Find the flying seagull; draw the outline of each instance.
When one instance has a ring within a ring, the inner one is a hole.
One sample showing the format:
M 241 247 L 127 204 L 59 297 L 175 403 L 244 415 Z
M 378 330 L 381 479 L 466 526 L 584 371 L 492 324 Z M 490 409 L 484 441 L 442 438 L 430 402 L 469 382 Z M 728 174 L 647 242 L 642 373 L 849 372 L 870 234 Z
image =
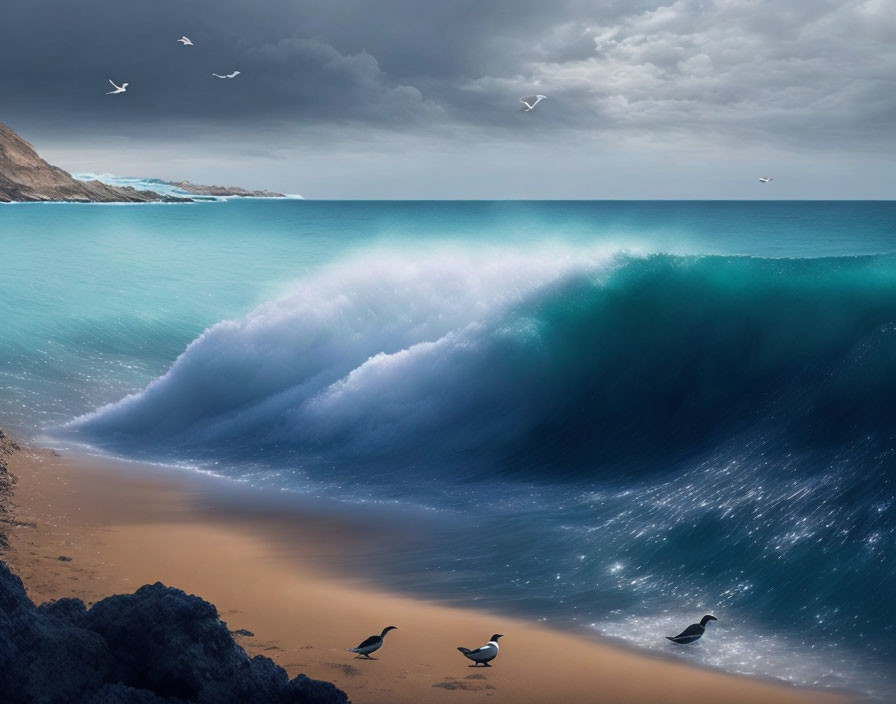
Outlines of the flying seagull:
M 525 107 L 522 109 L 527 112 L 533 110 L 539 102 L 540 102 L 547 97 L 543 95 L 537 95 L 533 96 L 522 97 L 520 101 Z
M 377 651 L 383 646 L 385 635 L 391 630 L 397 630 L 398 627 L 390 626 L 383 629 L 380 635 L 373 635 L 369 637 L 362 642 L 355 648 L 347 649 L 347 652 L 352 652 L 371 660 L 370 653 Z
M 718 620 L 713 615 L 705 615 L 699 624 L 692 624 L 679 634 L 673 637 L 665 637 L 674 643 L 682 645 L 692 643 L 700 639 L 704 633 L 708 622 Z
M 231 73 L 226 75 L 222 75 L 214 73 L 211 74 L 217 78 L 226 79 L 230 79 L 234 78 L 239 75 L 240 75 L 241 71 L 234 71 Z
M 488 643 L 474 650 L 470 650 L 461 646 L 457 648 L 465 657 L 473 661 L 474 667 L 480 664 L 490 668 L 489 662 L 497 657 L 499 650 L 498 639 L 504 636 L 501 634 L 494 634 Z
M 178 38 L 177 42 L 181 43 L 185 46 L 194 46 L 193 42 L 187 37 L 184 34 L 179 40 Z
M 757 180 L 762 183 L 766 183 L 770 182 L 774 179 L 770 177 L 761 177 Z
M 110 78 L 109 81 L 110 83 L 116 90 L 107 92 L 106 94 L 117 94 L 126 92 L 127 86 L 130 84 L 126 82 L 120 86 L 116 85 Z

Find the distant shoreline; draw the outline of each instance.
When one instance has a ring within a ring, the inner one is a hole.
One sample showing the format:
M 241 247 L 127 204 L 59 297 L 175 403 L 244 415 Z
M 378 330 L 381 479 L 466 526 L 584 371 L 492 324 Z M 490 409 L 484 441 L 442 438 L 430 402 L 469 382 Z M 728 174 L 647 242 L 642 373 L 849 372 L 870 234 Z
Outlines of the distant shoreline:
M 284 194 L 266 190 L 252 190 L 234 186 L 203 185 L 185 181 L 166 181 L 159 179 L 132 178 L 126 179 L 78 178 L 41 158 L 34 147 L 8 127 L 0 124 L 0 202 L 13 203 L 27 202 L 126 203 L 161 202 L 192 202 L 198 197 L 220 198 L 241 197 L 286 198 Z M 151 185 L 140 189 L 134 185 Z
M 0 206 L 29 205 L 88 205 L 111 206 L 138 206 L 161 205 L 185 205 L 209 203 L 218 203 L 230 201 L 294 201 L 307 200 L 301 196 L 284 195 L 276 197 L 252 196 L 224 196 L 175 200 L 119 201 L 54 200 L 0 201 Z

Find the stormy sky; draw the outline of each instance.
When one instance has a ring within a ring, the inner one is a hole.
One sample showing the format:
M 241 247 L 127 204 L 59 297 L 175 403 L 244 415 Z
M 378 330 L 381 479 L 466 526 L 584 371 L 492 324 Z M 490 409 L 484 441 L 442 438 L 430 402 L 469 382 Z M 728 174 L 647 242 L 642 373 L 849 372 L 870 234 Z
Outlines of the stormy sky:
M 393 0 L 3 0 L 0 25 L 0 120 L 33 142 L 45 158 L 69 170 L 237 183 L 324 198 L 893 198 L 896 191 L 896 1 L 884 0 Z M 549 96 L 533 113 L 521 112 L 519 98 L 537 92 Z M 109 79 L 131 83 L 125 96 L 105 96 Z M 210 73 L 243 72 L 234 80 L 215 80 Z M 182 33 L 192 37 L 194 48 L 175 43 Z M 774 176 L 773 186 L 758 185 L 758 176 Z

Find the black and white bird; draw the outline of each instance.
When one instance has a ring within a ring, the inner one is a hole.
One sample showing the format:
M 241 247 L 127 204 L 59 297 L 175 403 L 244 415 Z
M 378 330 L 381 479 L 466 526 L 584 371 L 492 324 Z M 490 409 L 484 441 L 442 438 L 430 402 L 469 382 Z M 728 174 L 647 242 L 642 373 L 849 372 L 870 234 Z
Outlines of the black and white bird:
M 380 649 L 383 645 L 386 634 L 391 630 L 397 630 L 398 627 L 390 626 L 383 629 L 380 635 L 373 635 L 369 637 L 362 642 L 355 648 L 347 649 L 347 652 L 352 652 L 370 659 L 370 654 Z
M 757 180 L 762 183 L 768 183 L 772 181 L 774 179 L 771 177 L 761 177 Z
M 457 648 L 464 656 L 474 662 L 474 666 L 481 664 L 486 667 L 490 667 L 489 662 L 495 659 L 499 653 L 499 645 L 497 640 L 504 636 L 501 634 L 494 634 L 488 643 L 474 650 L 472 650 L 462 647 Z
M 225 79 L 232 79 L 239 75 L 240 75 L 241 71 L 234 71 L 229 74 L 221 75 L 216 73 L 212 73 L 213 76 L 218 78 Z
M 520 101 L 524 106 L 523 111 L 528 112 L 533 110 L 536 106 L 539 103 L 547 97 L 539 94 L 540 95 L 529 96 L 521 98 Z
M 667 635 L 667 639 L 677 644 L 690 644 L 700 639 L 705 632 L 708 622 L 718 620 L 717 618 L 711 615 L 705 615 L 702 619 L 699 624 L 692 624 L 679 634 L 671 637 Z
M 193 42 L 187 37 L 183 34 L 181 38 L 176 41 L 180 43 L 181 43 L 185 46 L 194 46 Z

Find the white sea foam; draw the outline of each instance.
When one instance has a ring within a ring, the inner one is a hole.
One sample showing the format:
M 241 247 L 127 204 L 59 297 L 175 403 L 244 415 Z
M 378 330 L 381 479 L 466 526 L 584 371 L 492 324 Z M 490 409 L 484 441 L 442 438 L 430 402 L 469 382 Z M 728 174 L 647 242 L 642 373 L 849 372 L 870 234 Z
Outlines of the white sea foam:
M 799 641 L 769 629 L 761 630 L 746 622 L 734 622 L 723 612 L 714 613 L 720 621 L 710 623 L 703 638 L 695 643 L 685 646 L 677 645 L 666 640 L 666 635 L 675 635 L 709 611 L 698 606 L 690 613 L 664 611 L 652 616 L 632 616 L 594 623 L 590 626 L 603 635 L 695 664 L 744 675 L 771 677 L 797 686 L 842 689 L 850 689 L 859 681 L 870 687 L 881 685 L 853 651 L 843 648 L 842 644 L 828 644 L 822 640 L 815 642 Z
M 600 274 L 613 259 L 607 252 L 557 248 L 515 253 L 485 248 L 461 253 L 447 249 L 417 256 L 369 255 L 332 267 L 303 282 L 281 298 L 259 306 L 242 320 L 224 321 L 207 330 L 185 350 L 168 372 L 142 391 L 74 421 L 70 426 L 96 436 L 189 437 L 188 444 L 259 433 L 273 442 L 304 440 L 313 445 L 328 437 L 347 436 L 370 447 L 401 429 L 445 423 L 446 411 L 463 414 L 470 389 L 483 380 L 464 376 L 463 369 L 477 369 L 466 362 L 500 337 L 539 335 L 526 319 L 510 330 L 500 314 L 538 289 L 576 273 Z

